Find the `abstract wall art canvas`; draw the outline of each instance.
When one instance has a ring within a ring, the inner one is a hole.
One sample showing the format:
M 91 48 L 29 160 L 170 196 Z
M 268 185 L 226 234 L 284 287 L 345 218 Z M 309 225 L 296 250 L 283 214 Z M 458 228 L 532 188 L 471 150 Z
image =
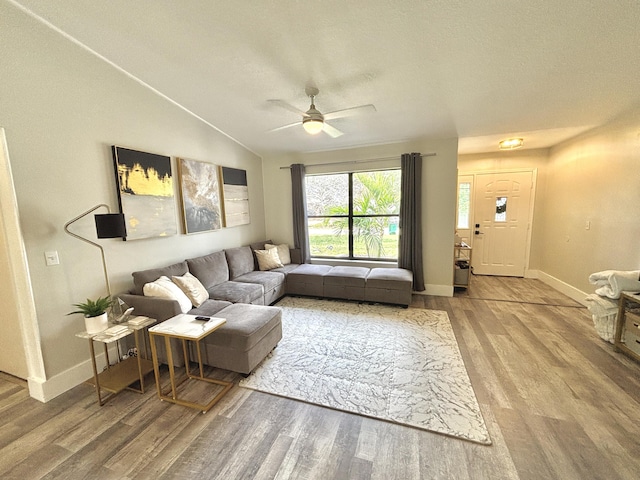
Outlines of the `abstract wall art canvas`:
M 222 228 L 222 221 L 220 201 L 220 187 L 218 179 L 218 167 L 210 163 L 185 159 L 178 159 L 184 227 L 186 234 L 216 230 Z
M 125 216 L 127 231 L 127 240 L 155 237 L 168 236 L 177 234 L 176 211 L 170 157 L 113 146 L 112 151 L 114 158 L 120 208 Z
M 225 226 L 230 227 L 242 225 L 250 223 L 248 187 L 246 170 L 225 167 L 221 167 L 221 172 L 223 187 L 223 198 Z

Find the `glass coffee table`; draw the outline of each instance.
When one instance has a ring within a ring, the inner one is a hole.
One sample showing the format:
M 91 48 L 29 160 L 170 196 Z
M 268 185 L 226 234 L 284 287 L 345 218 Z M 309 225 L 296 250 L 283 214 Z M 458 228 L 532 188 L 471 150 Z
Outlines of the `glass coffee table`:
M 232 387 L 234 383 L 205 377 L 204 373 L 200 341 L 226 323 L 226 319 L 215 317 L 202 317 L 186 314 L 179 314 L 149 329 L 152 357 L 158 395 L 161 400 L 197 409 L 205 413 L 213 407 Z M 178 386 L 190 380 L 205 382 L 224 387 L 207 403 L 199 403 L 179 397 Z M 170 378 L 170 384 L 167 389 L 161 385 L 156 341 L 158 337 L 163 338 L 166 351 Z M 181 342 L 184 358 L 186 375 L 178 382 L 176 378 L 173 355 L 171 347 L 171 339 L 177 339 Z M 199 372 L 199 374 L 192 373 L 189 366 L 187 342 L 195 343 Z

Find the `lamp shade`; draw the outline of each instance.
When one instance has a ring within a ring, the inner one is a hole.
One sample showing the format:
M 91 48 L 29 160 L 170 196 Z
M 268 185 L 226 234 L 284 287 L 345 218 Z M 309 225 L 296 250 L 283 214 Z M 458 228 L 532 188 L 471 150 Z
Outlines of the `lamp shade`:
M 111 213 L 107 214 L 98 214 L 94 215 L 97 235 L 98 238 L 111 238 L 126 237 L 126 228 L 124 214 L 120 213 Z

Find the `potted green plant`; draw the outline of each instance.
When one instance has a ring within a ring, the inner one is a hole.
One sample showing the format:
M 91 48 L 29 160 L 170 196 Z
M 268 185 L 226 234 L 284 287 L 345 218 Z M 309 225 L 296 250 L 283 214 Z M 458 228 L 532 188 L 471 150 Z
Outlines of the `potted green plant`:
M 67 314 L 70 315 L 79 313 L 84 314 L 87 333 L 92 334 L 98 333 L 106 329 L 108 325 L 108 318 L 107 311 L 113 302 L 110 296 L 104 296 L 95 300 L 87 299 L 87 301 L 83 303 L 74 304 L 72 305 L 78 309 Z

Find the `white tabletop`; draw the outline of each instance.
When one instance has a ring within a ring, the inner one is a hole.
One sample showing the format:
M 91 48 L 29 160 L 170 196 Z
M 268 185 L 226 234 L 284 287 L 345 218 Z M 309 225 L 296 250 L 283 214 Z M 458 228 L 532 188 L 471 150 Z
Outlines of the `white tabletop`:
M 196 320 L 197 315 L 184 314 L 180 314 L 169 319 L 149 329 L 149 332 L 156 334 L 167 335 L 195 340 L 201 338 L 226 323 L 226 319 L 218 317 L 206 317 L 210 320 Z

